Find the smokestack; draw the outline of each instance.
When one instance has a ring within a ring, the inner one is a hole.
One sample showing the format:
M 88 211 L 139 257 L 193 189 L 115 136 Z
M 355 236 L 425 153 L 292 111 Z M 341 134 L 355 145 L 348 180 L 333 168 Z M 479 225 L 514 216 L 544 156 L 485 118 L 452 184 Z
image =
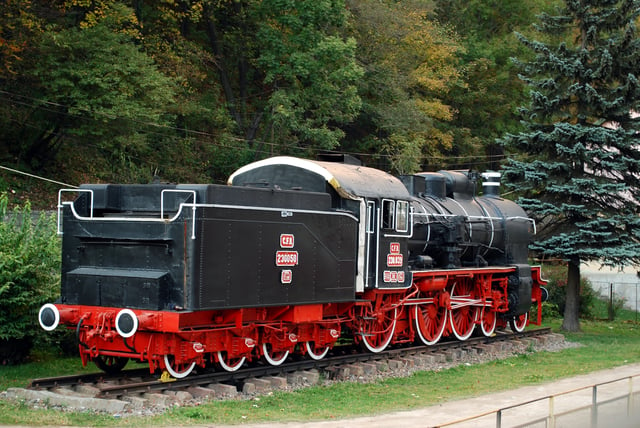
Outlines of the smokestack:
M 482 173 L 483 183 L 483 195 L 490 197 L 500 197 L 500 181 L 501 175 L 499 172 L 490 171 Z

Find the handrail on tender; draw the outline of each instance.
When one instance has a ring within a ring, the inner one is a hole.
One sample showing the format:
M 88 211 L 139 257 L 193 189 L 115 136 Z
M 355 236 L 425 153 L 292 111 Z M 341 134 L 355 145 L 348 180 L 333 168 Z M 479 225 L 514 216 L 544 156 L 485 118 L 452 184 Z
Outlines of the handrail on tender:
M 197 205 L 196 204 L 196 191 L 183 189 L 163 189 L 161 193 L 161 197 L 160 218 L 151 217 L 145 218 L 117 217 L 100 217 L 100 221 L 121 221 L 138 222 L 142 221 L 165 222 L 173 222 L 181 215 L 183 207 L 191 207 L 193 212 L 192 223 L 192 232 L 191 239 L 195 239 L 195 231 L 196 227 L 195 222 Z M 58 196 L 57 215 L 57 235 L 63 235 L 61 217 L 62 219 L 62 209 L 65 205 L 69 206 L 74 217 L 79 220 L 94 220 L 94 193 L 92 189 L 61 189 Z M 173 217 L 164 219 L 164 196 L 165 192 L 182 193 L 187 193 L 193 196 L 193 203 L 180 203 L 178 211 Z M 75 209 L 74 202 L 70 201 L 62 202 L 62 194 L 65 192 L 90 193 L 90 212 L 89 217 L 79 215 Z
M 61 229 L 61 211 L 64 205 L 71 205 L 73 209 L 73 203 L 74 202 L 62 202 L 62 194 L 65 192 L 88 193 L 90 194 L 90 219 L 94 218 L 93 217 L 93 200 L 94 202 L 93 194 L 93 190 L 89 189 L 60 189 L 58 193 L 57 218 L 57 234 L 62 235 L 63 233 Z M 75 211 L 73 210 L 74 214 L 77 218 L 80 218 Z

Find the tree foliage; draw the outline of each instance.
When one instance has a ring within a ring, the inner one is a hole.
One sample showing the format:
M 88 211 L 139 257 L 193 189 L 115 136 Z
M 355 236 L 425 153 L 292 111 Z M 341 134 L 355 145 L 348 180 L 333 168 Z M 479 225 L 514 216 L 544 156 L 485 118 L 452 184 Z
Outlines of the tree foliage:
M 47 2 L 21 0 L 34 5 L 33 20 L 46 23 L 37 35 L 27 40 L 17 79 L 11 82 L 1 99 L 0 110 L 7 113 L 2 124 L 6 131 L 0 158 L 34 170 L 58 165 L 61 158 L 97 157 L 98 161 L 81 170 L 105 180 L 146 181 L 155 170 L 171 180 L 209 177 L 221 179 L 240 163 L 256 157 L 287 152 L 303 155 L 337 147 L 345 134 L 339 127 L 359 114 L 361 104 L 355 83 L 363 74 L 355 59 L 356 42 L 341 35 L 348 16 L 343 1 L 191 1 L 161 2 L 104 0 L 93 2 L 74 0 Z M 13 28 L 24 21 L 7 12 Z M 22 39 L 12 32 L 11 47 L 20 45 Z M 170 164 L 176 158 L 191 168 Z
M 360 100 L 354 83 L 363 75 L 355 60 L 355 40 L 341 37 L 340 30 L 346 23 L 346 12 L 343 1 L 260 1 L 249 0 L 204 4 L 203 26 L 216 63 L 220 83 L 229 111 L 239 135 L 243 137 L 248 148 L 255 153 L 255 157 L 262 157 L 264 153 L 294 153 L 298 155 L 337 147 L 344 134 L 338 125 L 350 121 L 360 109 Z
M 434 16 L 437 20 L 450 26 L 459 34 L 466 49 L 461 59 L 466 85 L 454 87 L 447 100 L 458 113 L 448 125 L 453 138 L 453 149 L 448 155 L 456 157 L 449 162 L 452 168 L 474 167 L 480 169 L 498 169 L 504 157 L 503 148 L 494 141 L 506 132 L 517 132 L 521 129 L 516 113 L 517 107 L 528 100 L 522 83 L 517 76 L 517 71 L 510 62 L 510 58 L 516 56 L 524 58 L 531 54 L 517 40 L 514 31 L 529 34 L 536 15 L 544 10 L 552 10 L 557 0 L 536 0 L 524 2 L 512 2 L 500 0 L 435 0 Z
M 8 211 L 8 196 L 3 192 L 0 196 L 0 270 L 0 344 L 0 361 L 12 361 L 21 357 L 15 352 L 21 343 L 29 344 L 41 329 L 37 324 L 37 314 L 33 312 L 43 304 L 54 299 L 60 287 L 59 271 L 60 257 L 60 248 L 56 233 L 56 224 L 54 218 L 43 213 L 34 220 L 29 203 Z M 5 350 L 14 350 L 4 353 Z M 28 349 L 22 350 L 28 353 Z
M 640 11 L 640 3 L 632 0 L 565 0 L 565 6 L 558 15 L 541 14 L 539 31 L 554 41 L 544 42 L 520 36 L 521 40 L 536 56 L 530 61 L 521 63 L 522 78 L 531 90 L 531 103 L 520 110 L 526 130 L 518 134 L 507 134 L 503 141 L 510 149 L 527 153 L 524 158 L 512 157 L 504 170 L 508 181 L 525 195 L 518 202 L 535 216 L 541 226 L 538 240 L 531 247 L 545 256 L 567 260 L 569 269 L 564 327 L 569 330 L 579 329 L 577 301 L 581 261 L 598 260 L 607 265 L 620 265 L 640 262 L 640 220 L 637 215 L 640 204 L 640 151 L 638 145 L 639 122 L 636 112 L 640 111 L 640 88 L 638 84 L 637 67 L 640 54 L 640 41 L 636 33 L 636 25 Z
M 364 105 L 359 117 L 350 130 L 351 135 L 362 151 L 381 152 L 389 156 L 391 168 L 397 172 L 410 173 L 421 169 L 430 159 L 452 148 L 452 133 L 443 125 L 451 120 L 457 112 L 445 100 L 448 93 L 456 86 L 465 86 L 458 57 L 464 50 L 455 34 L 435 21 L 428 19 L 428 9 L 424 2 L 416 1 L 397 2 L 387 1 L 351 0 L 348 7 L 354 16 L 353 33 L 359 44 L 358 59 L 365 67 L 365 77 L 359 84 L 359 89 Z
M 0 81 L 15 78 L 18 73 L 18 67 L 24 53 L 31 39 L 41 32 L 42 21 L 33 13 L 33 6 L 31 0 L 8 0 L 3 2 L 3 6 L 0 10 Z
M 10 159 L 17 165 L 40 171 L 49 169 L 59 163 L 72 164 L 83 156 L 94 159 L 90 162 L 83 161 L 79 168 L 94 167 L 92 176 L 107 179 L 115 177 L 121 181 L 136 181 L 140 179 L 138 167 L 141 158 L 150 161 L 163 149 L 163 139 L 153 132 L 172 123 L 175 83 L 159 71 L 152 58 L 147 55 L 140 46 L 141 36 L 133 9 L 116 2 L 104 2 L 80 14 L 78 6 L 66 4 L 50 6 L 47 13 L 48 23 L 25 49 L 19 65 L 20 74 L 7 82 L 2 105 L 8 126 L 4 136 L 4 160 Z
M 95 13 L 83 21 L 84 25 L 44 34 L 40 49 L 39 60 L 32 70 L 34 76 L 38 81 L 42 96 L 46 97 L 50 112 L 47 116 L 51 133 L 58 136 L 49 140 L 42 138 L 32 143 L 26 155 L 31 161 L 55 154 L 56 147 L 65 139 L 72 138 L 75 144 L 93 144 L 117 167 L 125 166 L 133 158 L 149 158 L 158 147 L 156 138 L 148 129 L 167 126 L 171 123 L 174 100 L 174 83 L 158 70 L 152 58 L 145 54 L 135 43 L 141 36 L 137 28 L 137 21 L 132 9 L 116 4 L 102 10 L 98 18 Z
M 262 0 L 256 6 L 256 21 L 260 24 L 255 38 L 260 41 L 259 52 L 256 62 L 264 74 L 263 85 L 268 85 L 272 91 L 263 110 L 271 138 L 305 147 L 310 146 L 317 150 L 332 149 L 338 146 L 344 134 L 335 124 L 346 123 L 353 119 L 360 109 L 360 100 L 354 83 L 362 77 L 362 71 L 355 61 L 356 40 L 342 38 L 337 30 L 346 24 L 346 12 L 343 1 L 321 1 L 313 0 L 284 2 L 277 0 Z
M 517 46 L 511 30 L 526 27 L 534 13 L 559 0 L 538 0 L 526 4 L 503 2 L 338 0 L 317 1 L 245 0 L 182 0 L 161 2 L 145 0 L 9 0 L 0 12 L 0 85 L 0 161 L 7 166 L 39 173 L 74 184 L 84 181 L 146 182 L 156 175 L 171 181 L 222 181 L 233 169 L 253 159 L 279 154 L 310 156 L 328 150 L 352 152 L 395 172 L 411 172 L 417 169 L 464 168 L 483 162 L 487 155 L 500 156 L 492 140 L 505 130 L 517 129 L 512 109 L 524 94 L 506 59 Z

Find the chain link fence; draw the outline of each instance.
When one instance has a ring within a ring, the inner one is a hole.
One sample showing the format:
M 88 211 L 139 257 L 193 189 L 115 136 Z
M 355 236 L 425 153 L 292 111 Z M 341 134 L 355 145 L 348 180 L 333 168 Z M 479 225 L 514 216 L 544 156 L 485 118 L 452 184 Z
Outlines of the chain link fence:
M 632 282 L 596 281 L 590 280 L 592 286 L 595 292 L 599 294 L 600 298 L 606 302 L 605 309 L 600 309 L 599 313 L 595 313 L 596 318 L 612 320 L 616 318 L 620 310 L 624 309 L 635 312 L 635 317 L 634 319 L 637 323 L 640 319 L 640 281 Z
M 596 305 L 596 311 L 593 315 L 598 319 L 622 319 L 620 315 L 624 315 L 624 319 L 637 322 L 640 321 L 640 266 L 626 266 L 623 268 L 616 268 L 602 267 L 597 262 L 592 262 L 581 267 L 581 275 L 589 281 L 594 291 L 605 304 Z M 621 309 L 634 312 L 630 318 L 628 311 L 622 314 Z

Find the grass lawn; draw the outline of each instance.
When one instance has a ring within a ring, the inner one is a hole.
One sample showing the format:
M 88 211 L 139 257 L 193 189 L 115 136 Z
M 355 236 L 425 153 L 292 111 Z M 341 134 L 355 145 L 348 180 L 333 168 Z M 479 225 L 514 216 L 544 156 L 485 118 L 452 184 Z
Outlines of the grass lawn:
M 419 408 L 449 400 L 538 383 L 640 361 L 640 325 L 634 322 L 635 313 L 620 315 L 617 321 L 581 321 L 582 333 L 565 334 L 566 340 L 582 343 L 582 347 L 569 349 L 559 352 L 544 352 L 523 355 L 473 366 L 462 366 L 436 372 L 419 372 L 407 378 L 389 379 L 369 384 L 343 383 L 328 386 L 317 386 L 291 393 L 279 392 L 253 400 L 214 401 L 197 407 L 175 408 L 159 416 L 118 418 L 110 415 L 64 412 L 48 409 L 32 409 L 26 405 L 0 401 L 0 424 L 45 425 L 140 426 L 210 424 L 235 424 L 272 421 L 299 421 L 313 419 L 333 419 Z M 42 355 L 39 361 L 17 367 L 0 367 L 0 389 L 15 386 L 26 386 L 31 378 L 78 372 L 79 359 L 53 359 Z M 547 325 L 558 331 L 562 320 L 551 320 Z

